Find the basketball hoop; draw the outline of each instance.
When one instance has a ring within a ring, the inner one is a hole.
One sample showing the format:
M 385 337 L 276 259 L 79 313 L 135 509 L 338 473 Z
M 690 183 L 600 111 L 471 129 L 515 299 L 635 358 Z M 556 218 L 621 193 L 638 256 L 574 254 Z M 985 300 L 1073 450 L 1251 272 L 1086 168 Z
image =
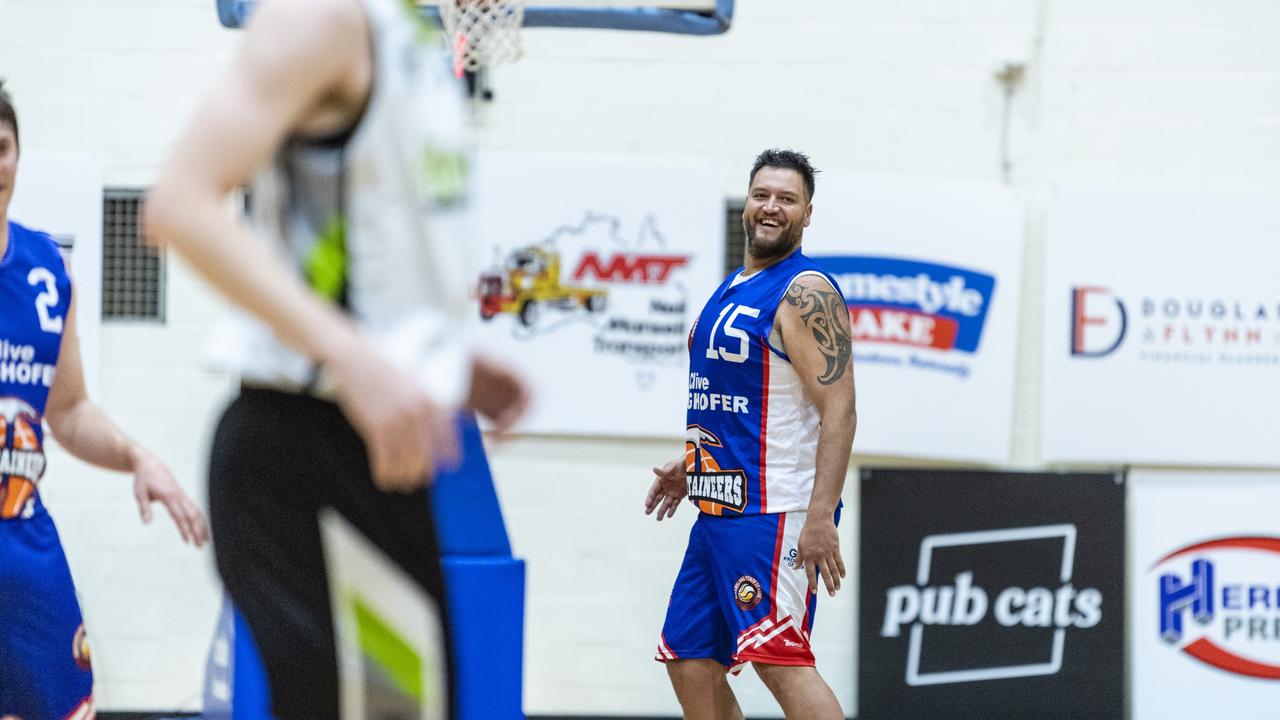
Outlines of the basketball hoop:
M 465 71 L 475 71 L 482 67 L 518 59 L 522 53 L 519 33 L 524 21 L 525 0 L 441 0 L 439 8 L 442 23 L 454 53 L 454 70 L 459 76 Z

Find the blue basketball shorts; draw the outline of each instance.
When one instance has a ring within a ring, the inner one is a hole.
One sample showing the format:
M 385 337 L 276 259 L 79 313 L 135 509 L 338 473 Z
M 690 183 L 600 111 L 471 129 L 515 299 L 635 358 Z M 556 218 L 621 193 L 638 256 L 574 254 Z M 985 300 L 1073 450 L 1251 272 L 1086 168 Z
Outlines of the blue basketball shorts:
M 685 557 L 674 586 L 655 659 L 661 662 L 683 659 L 713 659 L 736 673 L 745 662 L 758 662 L 775 665 L 814 666 L 810 641 L 817 596 L 809 592 L 806 572 L 796 566 L 797 543 L 807 512 L 795 512 L 722 518 L 701 513 L 692 528 Z
M 91 720 L 95 715 L 92 693 L 93 678 L 82 619 L 69 569 L 54 523 L 43 507 L 37 503 L 36 514 L 28 519 L 0 520 L 0 717 L 13 716 L 22 720 Z

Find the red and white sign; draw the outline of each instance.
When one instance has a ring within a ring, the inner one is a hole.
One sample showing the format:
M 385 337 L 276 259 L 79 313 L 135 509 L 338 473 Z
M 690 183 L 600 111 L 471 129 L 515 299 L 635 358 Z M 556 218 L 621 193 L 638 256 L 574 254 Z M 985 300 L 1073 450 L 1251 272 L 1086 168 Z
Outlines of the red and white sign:
M 1274 508 L 1280 504 L 1280 474 L 1136 471 L 1130 474 L 1131 548 L 1130 572 L 1133 711 L 1134 720 L 1164 720 L 1177 717 L 1273 718 L 1276 698 L 1280 696 L 1280 525 L 1276 524 Z
M 985 185 L 926 183 L 851 177 L 824 172 L 818 179 L 811 225 L 804 236 L 803 250 L 835 278 L 849 306 L 854 345 L 859 421 L 853 452 L 865 455 L 886 455 L 1000 463 L 1008 462 L 1012 432 L 1015 341 L 1020 290 L 1023 209 L 1006 188 Z
M 1274 273 L 1280 262 L 1280 198 L 1204 194 L 1070 190 L 1059 192 L 1049 205 L 1045 261 L 1043 333 L 1043 459 L 1052 462 L 1138 463 L 1259 467 L 1280 465 L 1280 443 L 1276 443 L 1272 404 L 1280 397 L 1280 288 Z
M 681 162 L 665 163 L 494 153 L 480 156 L 474 229 L 487 266 L 475 280 L 482 347 L 509 359 L 527 375 L 535 391 L 535 404 L 521 432 L 646 437 L 684 436 L 689 329 L 702 304 L 723 278 L 724 201 L 719 175 L 709 166 Z

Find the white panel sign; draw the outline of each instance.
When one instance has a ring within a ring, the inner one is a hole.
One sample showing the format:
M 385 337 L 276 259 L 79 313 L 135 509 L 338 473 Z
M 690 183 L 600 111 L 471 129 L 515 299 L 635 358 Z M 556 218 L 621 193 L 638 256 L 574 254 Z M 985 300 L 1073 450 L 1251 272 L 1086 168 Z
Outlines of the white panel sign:
M 1280 691 L 1280 530 L 1274 510 L 1280 506 L 1280 474 L 1138 471 L 1131 474 L 1131 599 L 1133 720 L 1166 720 L 1170 718 L 1274 718 Z
M 477 281 L 482 346 L 517 363 L 536 390 L 535 406 L 520 430 L 539 433 L 662 437 L 682 436 L 684 427 L 688 331 L 703 302 L 723 278 L 724 199 L 718 174 L 710 167 L 694 164 L 668 164 L 497 154 L 480 157 L 475 230 L 490 262 Z
M 1007 190 L 995 186 L 904 182 L 845 177 L 824 173 L 819 179 L 812 222 L 805 236 L 803 250 L 836 277 L 849 305 L 854 338 L 859 424 L 854 449 L 859 454 L 891 455 L 999 463 L 1008 462 L 1011 437 L 1017 309 L 1019 303 L 1023 214 L 1021 206 Z
M 9 210 L 9 219 L 32 229 L 47 232 L 65 249 L 71 248 L 70 266 L 74 284 L 77 328 L 87 389 L 91 398 L 101 399 L 97 391 L 99 383 L 100 353 L 103 182 L 101 164 L 95 156 L 54 154 L 26 151 L 21 154 L 14 194 Z
M 1162 464 L 1280 466 L 1280 443 L 1275 442 L 1271 406 L 1280 396 L 1280 286 L 1275 279 L 1280 257 L 1280 198 L 1219 196 L 1187 193 L 1098 192 L 1077 190 L 1057 193 L 1050 205 L 1045 267 L 1044 332 L 1043 459 L 1050 461 L 1143 462 Z

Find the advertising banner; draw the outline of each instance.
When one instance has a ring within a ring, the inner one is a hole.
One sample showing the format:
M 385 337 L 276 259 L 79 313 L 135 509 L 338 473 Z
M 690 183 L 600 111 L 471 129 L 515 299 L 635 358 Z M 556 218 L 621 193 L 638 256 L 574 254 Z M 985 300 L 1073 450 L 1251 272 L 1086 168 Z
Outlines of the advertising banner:
M 1132 474 L 1131 616 L 1133 720 L 1210 717 L 1262 720 L 1276 717 L 1280 688 L 1280 529 L 1275 510 L 1280 504 L 1280 473 L 1166 472 L 1142 470 Z
M 1048 474 L 898 469 L 864 469 L 861 474 L 861 512 L 858 691 L 860 720 L 1010 718 L 1117 720 L 1123 716 L 1125 491 L 1122 476 L 1110 474 Z
M 1198 193 L 1110 192 L 1071 190 L 1057 193 L 1049 206 L 1045 264 L 1043 366 L 1043 460 L 1050 461 L 1259 467 L 1280 465 L 1280 443 L 1275 443 L 1268 402 L 1280 397 L 1280 288 L 1274 273 L 1280 262 L 1280 215 L 1275 197 L 1236 197 Z
M 481 155 L 475 230 L 489 262 L 476 281 L 482 345 L 517 364 L 536 390 L 535 404 L 520 431 L 559 434 L 658 437 L 684 435 L 689 329 L 703 303 L 723 278 L 724 206 L 720 177 L 712 167 L 694 164 L 496 154 Z
M 1015 342 L 1021 278 L 1023 210 L 1008 190 L 997 186 L 925 183 L 847 177 L 825 173 L 818 180 L 811 225 L 806 232 L 803 250 L 835 277 L 849 307 L 855 354 L 854 362 L 860 420 L 854 453 L 1003 463 L 1008 460 L 1012 430 Z

